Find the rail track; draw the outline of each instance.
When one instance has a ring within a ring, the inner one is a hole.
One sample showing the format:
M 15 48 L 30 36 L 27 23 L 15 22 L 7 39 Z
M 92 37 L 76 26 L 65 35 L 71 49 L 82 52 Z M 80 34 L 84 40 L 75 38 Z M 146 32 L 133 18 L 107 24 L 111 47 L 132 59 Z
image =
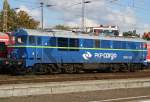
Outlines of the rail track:
M 74 81 L 91 80 L 95 80 L 112 79 L 120 79 L 137 78 L 146 78 L 150 77 L 150 70 L 142 70 L 144 71 L 132 72 L 126 72 L 110 73 L 91 73 L 75 74 L 62 74 L 46 75 L 32 75 L 18 76 L 4 75 L 0 75 L 0 85 L 5 84 L 11 84 L 28 83 L 34 83 L 51 82 L 55 82 L 70 81 Z

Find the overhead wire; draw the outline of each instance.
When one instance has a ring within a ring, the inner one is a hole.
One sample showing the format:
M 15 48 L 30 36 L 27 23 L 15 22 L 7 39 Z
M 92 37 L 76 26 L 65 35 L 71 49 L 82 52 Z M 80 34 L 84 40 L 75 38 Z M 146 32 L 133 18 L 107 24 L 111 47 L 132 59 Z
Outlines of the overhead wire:
M 118 0 L 108 0 L 105 2 L 109 2 L 109 5 L 106 6 L 113 8 L 112 7 L 114 6 L 110 5 L 110 2 L 112 5 L 112 3 L 116 5 L 117 6 L 121 7 L 122 8 L 126 8 L 130 6 L 123 4 L 116 2 L 114 2 Z M 73 7 L 81 4 L 81 2 L 77 2 L 77 3 L 72 2 L 72 4 L 68 6 L 67 5 L 64 9 L 63 7 L 63 10 L 70 11 L 70 7 L 71 9 Z M 148 9 L 141 7 L 140 7 L 136 5 L 134 5 L 134 9 L 140 10 L 143 11 L 139 13 L 143 13 L 143 12 L 148 14 L 149 13 L 149 9 Z M 14 0 L 16 1 L 25 3 L 29 4 L 33 3 L 32 4 L 38 5 L 41 3 L 37 2 L 22 0 Z M 140 18 L 139 14 L 137 17 L 138 19 L 142 19 L 144 21 L 150 21 L 150 19 L 148 17 L 142 16 Z M 88 1 L 95 2 L 99 2 L 102 0 L 90 0 Z M 40 7 L 36 7 L 34 8 L 29 8 L 31 9 L 35 9 Z M 119 14 L 120 16 L 124 16 L 124 14 Z M 81 16 L 79 15 L 74 15 L 77 16 Z M 57 7 L 59 7 L 58 4 Z M 128 17 L 130 17 L 129 15 Z
M 141 19 L 141 18 L 145 18 L 142 20 L 149 20 L 150 22 L 150 18 L 146 16 L 142 16 L 138 15 L 136 16 Z M 121 7 L 125 7 L 125 5 L 118 5 Z M 136 10 L 136 14 L 141 14 L 141 12 L 137 12 Z M 129 7 L 132 9 L 135 9 L 133 8 Z M 117 5 L 119 4 L 118 2 Z M 116 4 L 116 3 L 115 2 L 115 4 Z M 111 5 L 110 4 L 110 6 L 111 6 Z M 147 12 L 148 14 L 148 11 Z M 150 15 L 150 12 L 149 13 Z
M 112 3 L 123 8 L 126 8 L 127 6 L 128 5 L 121 4 L 117 2 L 111 2 L 114 1 L 118 1 L 116 0 L 106 0 L 110 3 Z M 135 9 L 139 9 L 145 12 L 145 13 L 149 13 L 148 9 L 147 9 L 134 5 L 134 9 L 137 8 Z M 138 14 L 137 18 L 140 19 L 142 19 L 144 21 L 150 21 L 150 18 L 145 16 L 139 16 Z M 98 1 L 97 2 L 102 0 L 92 0 L 90 1 L 94 2 Z M 82 3 L 76 3 L 75 5 L 69 6 L 71 7 Z M 119 14 L 120 16 L 124 16 L 124 14 Z M 111 6 L 112 9 L 112 6 L 110 5 L 108 5 L 109 8 Z M 134 17 L 132 16 L 127 16 L 130 17 Z M 68 9 L 70 9 L 69 7 Z M 137 11 L 136 13 L 138 13 Z
M 128 7 L 132 8 L 133 9 L 142 10 L 140 11 L 147 12 L 149 14 L 150 14 L 149 10 L 150 12 L 150 9 L 148 9 L 138 6 L 134 5 L 134 7 L 129 6 L 116 2 L 110 2 L 118 6 L 123 8 Z
M 108 3 L 107 7 L 111 8 L 112 10 L 113 6 L 109 4 L 115 3 L 113 4 L 117 4 L 117 6 L 124 8 L 128 6 L 114 2 L 111 1 L 113 0 L 109 0 Z M 143 21 L 147 21 L 150 22 L 150 18 L 149 17 L 141 16 L 138 15 L 137 18 L 141 20 L 142 18 Z M 134 27 L 134 28 L 139 29 L 146 29 L 150 28 L 150 27 L 140 27 L 136 25 L 135 24 Z M 120 13 L 116 13 L 119 14 L 121 16 L 126 16 L 122 13 L 123 14 Z M 127 27 L 129 28 L 133 27 L 134 26 L 133 25 L 131 25 Z M 139 8 L 141 7 L 136 6 L 136 9 L 141 9 Z M 143 11 L 147 10 L 147 9 L 141 8 L 142 9 L 143 9 Z M 129 16 L 128 14 L 128 17 L 132 17 L 134 16 Z M 98 0 L 93 0 L 96 1 L 100 1 Z M 106 2 L 106 4 L 107 4 L 107 3 Z M 135 6 L 135 5 L 134 4 L 134 6 Z M 148 11 L 147 12 L 148 14 Z M 113 13 L 114 13 L 114 12 L 113 11 Z

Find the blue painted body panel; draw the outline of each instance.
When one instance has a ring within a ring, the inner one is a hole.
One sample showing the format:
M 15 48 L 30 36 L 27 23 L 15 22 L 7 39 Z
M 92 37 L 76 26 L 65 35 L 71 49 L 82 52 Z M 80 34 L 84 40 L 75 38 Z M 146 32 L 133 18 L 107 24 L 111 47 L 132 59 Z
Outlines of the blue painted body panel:
M 78 50 L 71 51 L 67 50 L 62 50 L 64 51 L 59 50 L 58 44 L 56 43 L 58 39 L 54 37 L 44 36 L 35 36 L 35 38 L 37 42 L 33 44 L 29 44 L 27 40 L 27 43 L 22 45 L 17 45 L 17 44 L 13 47 L 12 56 L 13 57 L 16 59 L 23 59 L 24 61 L 24 66 L 26 67 L 30 67 L 37 63 L 144 63 L 147 53 L 146 49 L 145 49 L 140 46 L 143 46 L 143 42 L 129 42 L 121 41 L 105 40 L 101 40 L 99 46 L 99 48 L 95 48 L 93 47 L 94 43 L 94 40 L 90 39 L 80 39 L 79 37 L 79 43 Z M 26 36 L 29 34 L 26 33 L 26 34 L 20 36 Z

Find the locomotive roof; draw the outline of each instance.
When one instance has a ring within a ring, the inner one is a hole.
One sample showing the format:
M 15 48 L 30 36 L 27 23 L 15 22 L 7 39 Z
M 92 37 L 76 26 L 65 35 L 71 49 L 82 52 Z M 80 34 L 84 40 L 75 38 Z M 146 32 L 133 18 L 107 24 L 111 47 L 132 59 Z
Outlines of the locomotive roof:
M 18 36 L 21 35 L 25 35 L 40 36 L 46 36 L 57 37 L 72 38 L 91 39 L 96 39 L 105 40 L 109 40 L 124 41 L 131 41 L 140 42 L 144 42 L 146 41 L 140 38 L 131 38 L 123 37 L 107 36 L 97 36 L 91 33 L 92 34 L 84 34 L 80 32 L 81 33 L 77 32 L 68 31 L 60 30 L 48 32 L 40 30 L 23 29 L 22 29 L 19 29 L 18 31 L 13 34 Z
M 5 36 L 6 34 L 2 32 L 0 32 L 0 36 Z

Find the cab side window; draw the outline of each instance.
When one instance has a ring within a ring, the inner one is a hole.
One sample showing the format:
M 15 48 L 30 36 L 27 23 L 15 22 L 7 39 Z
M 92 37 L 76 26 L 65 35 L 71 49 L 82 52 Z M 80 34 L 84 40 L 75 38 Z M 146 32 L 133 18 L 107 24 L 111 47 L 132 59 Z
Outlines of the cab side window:
M 68 50 L 68 38 L 58 38 L 57 41 L 58 39 L 57 43 L 58 47 L 61 47 L 57 49 L 59 50 L 62 51 L 64 51 Z
M 29 44 L 33 45 L 36 44 L 35 41 L 35 37 L 33 36 L 29 36 Z
M 79 51 L 78 46 L 79 48 L 79 39 L 74 38 L 70 38 L 69 41 L 69 49 L 70 47 L 69 51 Z M 74 49 L 71 49 L 72 48 Z
M 41 37 L 38 37 L 37 40 L 37 45 L 41 45 L 42 44 L 42 40 Z
M 27 37 L 25 36 L 19 36 L 15 37 L 15 43 L 18 44 L 26 44 L 27 40 Z

